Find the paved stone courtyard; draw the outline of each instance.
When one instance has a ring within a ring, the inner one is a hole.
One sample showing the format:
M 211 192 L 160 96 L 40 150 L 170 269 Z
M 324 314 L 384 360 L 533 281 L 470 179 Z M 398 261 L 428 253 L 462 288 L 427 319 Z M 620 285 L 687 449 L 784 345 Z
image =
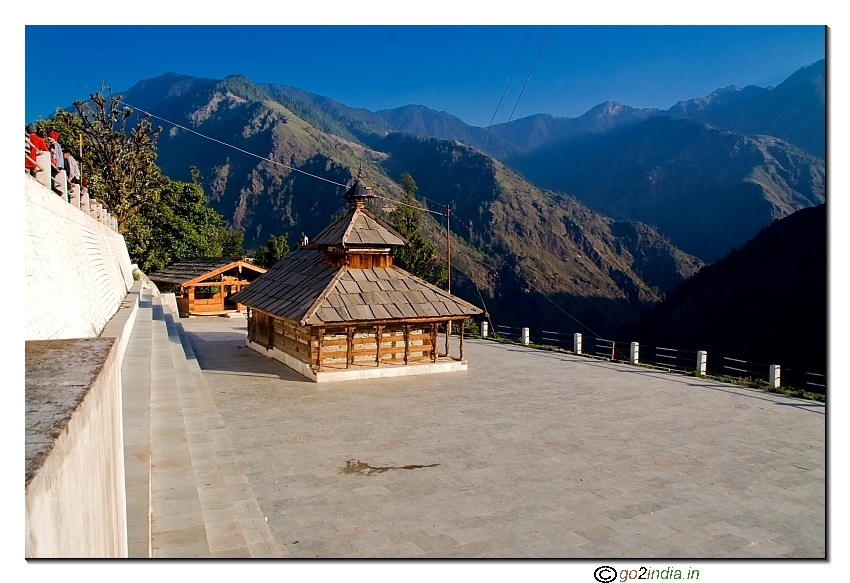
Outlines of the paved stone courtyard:
M 825 405 L 680 375 L 485 341 L 468 341 L 468 372 L 317 385 L 245 347 L 245 319 L 201 318 L 180 320 L 192 346 L 233 451 L 264 516 L 280 557 L 692 557 L 825 557 Z

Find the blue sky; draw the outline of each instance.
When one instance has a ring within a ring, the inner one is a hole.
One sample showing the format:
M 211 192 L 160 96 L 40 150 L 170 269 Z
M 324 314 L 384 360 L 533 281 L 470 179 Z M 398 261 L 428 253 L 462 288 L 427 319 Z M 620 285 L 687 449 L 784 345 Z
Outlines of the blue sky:
M 824 27 L 818 26 L 551 26 L 544 24 L 509 26 L 188 26 L 170 25 L 148 26 L 25 26 L 25 121 L 49 116 L 56 108 L 85 97 L 105 80 L 116 90 L 126 89 L 139 80 L 170 72 L 217 78 L 240 73 L 257 82 L 277 82 L 328 96 L 347 105 L 375 110 L 417 104 L 448 112 L 473 125 L 487 126 L 515 68 L 517 69 L 495 122 L 507 120 L 539 51 L 539 56 L 513 119 L 541 112 L 572 118 L 609 99 L 637 107 L 667 108 L 680 100 L 703 96 L 724 85 L 776 85 L 799 68 L 825 57 Z M 57 43 L 87 58 L 62 60 L 66 64 L 44 73 L 44 48 Z

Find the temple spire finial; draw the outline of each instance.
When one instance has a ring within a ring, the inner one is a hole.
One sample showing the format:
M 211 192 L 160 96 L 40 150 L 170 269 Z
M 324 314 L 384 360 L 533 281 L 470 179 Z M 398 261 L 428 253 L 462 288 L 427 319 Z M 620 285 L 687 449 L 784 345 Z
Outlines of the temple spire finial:
M 348 202 L 353 204 L 358 208 L 363 208 L 365 205 L 365 201 L 375 197 L 371 192 L 371 188 L 364 185 L 361 180 L 362 178 L 362 163 L 361 163 L 358 170 L 358 174 L 354 182 L 349 188 L 345 194 L 344 197 Z

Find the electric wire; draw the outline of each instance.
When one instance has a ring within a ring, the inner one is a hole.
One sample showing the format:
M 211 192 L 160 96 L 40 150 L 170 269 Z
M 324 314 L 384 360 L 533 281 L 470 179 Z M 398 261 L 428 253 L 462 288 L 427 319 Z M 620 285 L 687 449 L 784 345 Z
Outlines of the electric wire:
M 455 267 L 456 270 L 473 283 L 476 288 L 478 294 L 483 308 L 484 308 L 484 314 L 491 327 L 495 330 L 495 326 L 492 321 L 490 315 L 489 311 L 483 298 L 480 288 L 474 278 L 473 278 L 461 270 Z M 469 239 L 471 244 L 472 236 L 472 229 L 468 225 L 464 225 L 469 229 L 470 233 Z M 454 218 L 458 218 L 456 214 Z M 459 224 L 463 224 L 461 221 Z
M 531 289 L 546 299 L 562 312 L 574 321 L 597 337 L 601 337 L 599 334 L 580 321 L 555 302 L 545 294 L 537 290 L 526 280 L 523 282 Z M 461 272 L 468 279 L 474 283 L 479 294 L 479 296 L 486 312 L 487 310 L 480 289 L 474 279 L 465 273 Z M 454 211 L 450 210 L 450 211 L 458 220 L 458 224 L 462 225 L 470 231 L 470 242 L 472 238 L 472 229 L 463 223 Z M 489 325 L 493 326 L 492 321 Z M 488 322 L 490 319 L 488 313 Z
M 497 143 L 493 150 L 494 154 L 497 150 L 502 141 L 506 131 L 511 121 L 526 88 L 549 34 L 551 28 L 551 24 L 547 29 L 543 40 L 538 50 L 537 54 L 528 74 L 508 120 L 505 124 L 501 134 Z M 471 197 L 477 188 L 487 169 L 486 165 L 475 185 L 466 198 L 457 208 L 462 208 Z
M 445 217 L 445 213 L 437 211 L 432 210 L 426 207 L 421 207 L 401 202 L 395 199 L 371 193 L 374 197 L 385 200 L 389 201 L 396 205 L 400 205 L 416 209 L 421 211 L 426 212 Z
M 239 152 L 307 176 L 321 180 L 347 189 L 347 185 L 307 172 L 227 143 L 180 124 L 134 105 L 122 99 L 122 103 L 149 116 L 213 142 L 233 149 Z M 506 124 L 493 151 L 500 145 L 506 130 L 516 110 L 548 36 L 551 26 L 549 26 L 532 65 Z M 493 122 L 504 98 L 511 85 L 524 53 L 533 27 L 529 27 L 529 31 L 513 72 L 492 116 L 482 146 L 483 151 Z M 377 198 L 389 201 L 395 205 L 401 205 L 444 217 L 448 214 L 454 214 L 456 218 L 460 219 L 452 209 L 448 208 L 446 213 L 435 211 L 425 207 L 404 203 L 394 199 L 372 193 Z M 485 316 L 492 327 L 495 329 L 484 301 L 482 292 L 475 279 L 459 269 L 455 269 L 474 284 L 485 312 Z M 595 332 L 574 317 L 547 296 L 541 293 L 544 297 L 570 318 L 589 331 L 598 336 Z M 485 168 L 469 195 L 458 208 L 462 207 L 472 195 L 486 172 Z M 76 83 L 90 91 L 91 89 L 78 82 Z M 472 229 L 465 225 L 470 231 L 470 241 L 472 236 Z
M 312 174 L 294 167 L 279 162 L 268 157 L 264 157 L 206 135 L 185 126 L 177 123 L 134 105 L 122 99 L 122 103 L 132 108 L 164 122 L 219 144 L 264 161 L 270 162 L 274 164 L 288 169 L 344 188 L 348 188 L 348 185 L 336 182 L 320 176 Z M 388 200 L 395 204 L 398 204 L 445 217 L 445 214 L 430 209 L 408 204 L 386 197 L 372 193 L 377 198 Z
M 211 137 L 178 123 L 141 108 L 128 102 L 121 97 L 121 103 L 133 109 L 149 115 L 149 116 L 219 144 L 256 158 L 288 169 L 344 188 L 348 188 L 348 185 L 336 182 L 320 176 L 309 173 L 274 160 L 248 151 L 233 145 Z M 394 204 L 405 206 L 440 216 L 445 216 L 445 213 L 432 210 L 426 207 L 421 207 L 404 203 L 391 198 L 372 193 L 375 197 L 392 202 Z M 91 88 L 75 80 L 75 83 L 91 92 Z M 244 117 L 239 116 L 243 120 L 251 122 Z M 115 95 L 111 93 L 110 96 Z
M 238 151 L 245 154 L 259 159 L 288 169 L 344 188 L 348 188 L 348 185 L 336 182 L 332 180 L 316 175 L 282 163 L 267 157 L 262 156 L 203 134 L 192 129 L 152 113 L 125 101 L 121 102 L 134 109 L 142 112 L 150 116 L 211 141 Z
M 546 299 L 551 303 L 559 310 L 581 326 L 586 329 L 593 334 L 598 338 L 602 338 L 599 334 L 591 329 L 569 313 L 545 294 L 534 289 L 537 293 Z M 531 288 L 532 287 L 526 280 L 526 284 Z
M 507 93 L 513 81 L 514 76 L 520 64 L 529 40 L 533 25 L 530 27 L 522 49 L 508 83 L 503 93 L 498 102 L 495 110 L 488 125 L 486 133 L 482 143 L 482 151 L 486 153 L 486 142 L 496 116 L 499 110 L 503 100 Z M 494 148 L 493 154 L 495 154 L 495 150 Z

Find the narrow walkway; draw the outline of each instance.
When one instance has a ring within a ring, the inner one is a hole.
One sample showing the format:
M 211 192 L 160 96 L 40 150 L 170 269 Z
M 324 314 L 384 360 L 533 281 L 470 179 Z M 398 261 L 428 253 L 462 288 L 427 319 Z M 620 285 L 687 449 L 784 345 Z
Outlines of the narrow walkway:
M 230 440 L 180 324 L 176 323 L 168 307 L 145 290 L 122 370 L 123 389 L 129 554 L 131 558 L 252 557 L 274 557 L 280 555 L 246 477 L 234 455 Z
M 122 367 L 122 393 L 124 440 L 124 455 L 129 558 L 148 558 L 151 554 L 150 539 L 150 413 L 151 391 L 152 310 L 150 291 L 143 290 L 135 323 L 128 345 Z

